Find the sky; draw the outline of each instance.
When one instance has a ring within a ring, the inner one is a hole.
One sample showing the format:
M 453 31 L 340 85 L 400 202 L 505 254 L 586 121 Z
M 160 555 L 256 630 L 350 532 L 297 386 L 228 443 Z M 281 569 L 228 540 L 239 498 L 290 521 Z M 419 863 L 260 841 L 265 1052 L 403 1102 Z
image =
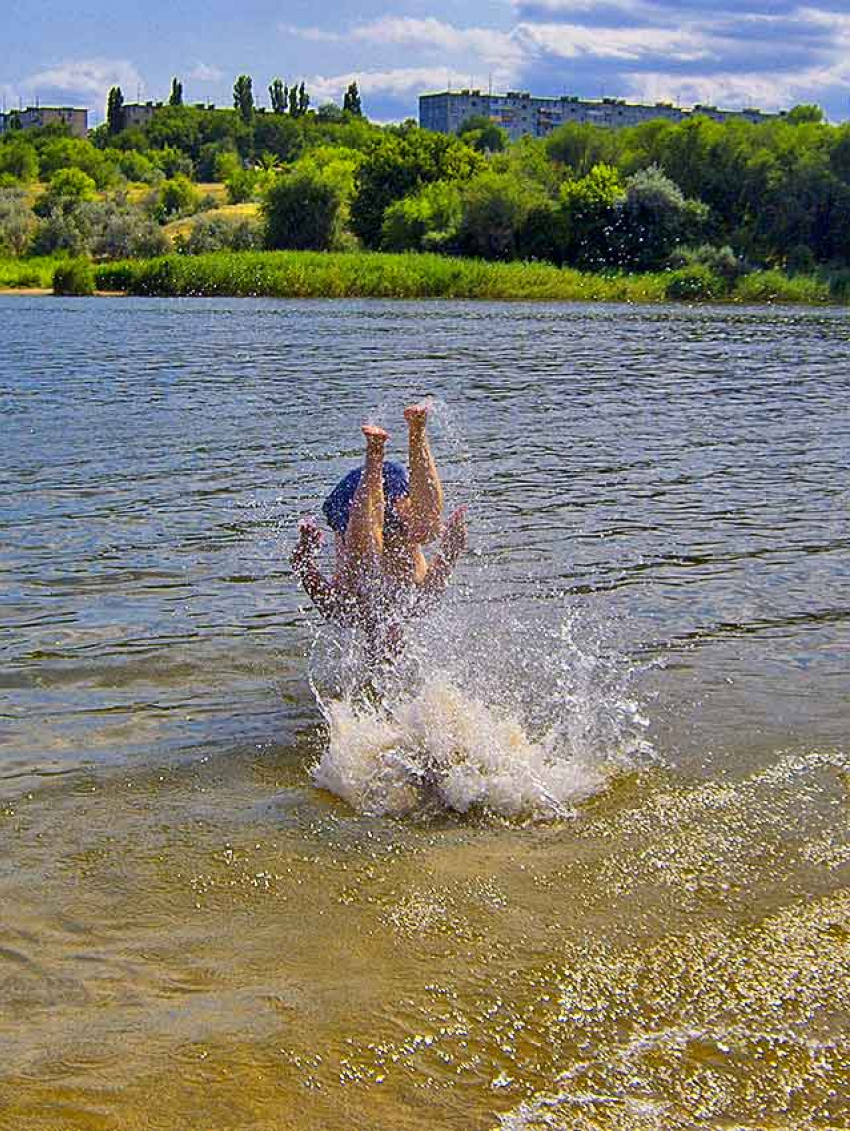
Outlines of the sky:
M 539 95 L 615 96 L 634 101 L 666 100 L 688 106 L 698 102 L 733 108 L 786 109 L 803 102 L 820 103 L 831 122 L 850 119 L 850 0 L 821 0 L 800 4 L 784 0 L 507 0 L 436 0 L 428 6 L 408 0 L 362 0 L 357 5 L 340 0 L 186 0 L 152 0 L 136 5 L 103 0 L 5 0 L 0 95 L 8 109 L 20 104 L 71 104 L 90 108 L 94 122 L 102 121 L 108 88 L 120 84 L 126 101 L 167 99 L 172 75 L 181 77 L 185 100 L 231 105 L 233 80 L 242 72 L 252 75 L 257 105 L 268 103 L 267 85 L 274 77 L 305 82 L 314 106 L 341 99 L 348 82 L 358 81 L 366 115 L 381 122 L 416 117 L 419 93 L 472 86 L 495 91 L 526 90 Z

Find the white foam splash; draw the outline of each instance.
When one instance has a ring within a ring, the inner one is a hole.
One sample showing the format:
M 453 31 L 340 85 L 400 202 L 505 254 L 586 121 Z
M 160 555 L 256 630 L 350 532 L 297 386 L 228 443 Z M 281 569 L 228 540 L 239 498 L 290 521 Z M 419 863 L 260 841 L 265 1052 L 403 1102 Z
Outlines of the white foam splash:
M 328 703 L 329 742 L 314 772 L 314 782 L 338 795 L 361 812 L 402 817 L 430 802 L 464 814 L 474 807 L 505 817 L 538 816 L 567 817 L 573 805 L 602 787 L 606 776 L 600 769 L 575 758 L 563 758 L 553 744 L 554 734 L 535 742 L 526 733 L 519 719 L 464 693 L 445 676 L 437 675 L 427 680 L 414 696 L 399 704 L 389 715 L 384 708 L 364 705 L 355 708 L 349 699 Z
M 634 669 L 622 656 L 578 639 L 578 618 L 568 610 L 555 624 L 537 621 L 527 610 L 513 621 L 500 610 L 497 625 L 482 609 L 445 609 L 411 640 L 403 665 L 372 683 L 368 697 L 356 690 L 363 671 L 355 650 L 336 639 L 325 640 L 324 654 L 314 653 L 312 671 L 314 689 L 328 726 L 328 743 L 312 774 L 315 784 L 336 794 L 360 812 L 398 817 L 435 808 L 463 813 L 475 810 L 510 819 L 550 819 L 570 816 L 578 803 L 602 789 L 612 774 L 652 751 L 644 737 L 647 722 L 629 688 Z

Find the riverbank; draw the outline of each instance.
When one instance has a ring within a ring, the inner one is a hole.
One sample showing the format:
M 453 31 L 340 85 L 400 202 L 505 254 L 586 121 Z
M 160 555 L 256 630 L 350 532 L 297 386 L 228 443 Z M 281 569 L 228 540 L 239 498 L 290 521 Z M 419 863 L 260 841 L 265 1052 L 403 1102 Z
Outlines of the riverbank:
M 95 269 L 97 292 L 158 296 L 214 296 L 304 298 L 423 298 L 545 301 L 587 301 L 649 303 L 671 302 L 792 303 L 815 305 L 847 302 L 847 295 L 817 275 L 788 276 L 778 271 L 756 271 L 729 282 L 701 267 L 642 274 L 593 274 L 543 263 L 512 262 L 504 263 L 427 254 L 284 252 L 230 252 L 191 256 L 174 254 L 149 260 L 126 260 L 100 264 Z M 34 293 L 49 288 L 58 259 L 0 261 L 0 291 Z
M 147 261 L 135 260 L 102 265 L 96 271 L 97 288 L 140 295 L 209 296 L 436 298 L 550 301 L 597 301 L 651 303 L 670 301 L 796 302 L 821 305 L 835 300 L 827 283 L 813 276 L 788 277 L 777 271 L 756 272 L 742 277 L 732 286 L 701 267 L 646 274 L 592 274 L 542 263 L 503 263 L 426 254 L 287 252 L 245 252 L 188 256 L 172 255 Z

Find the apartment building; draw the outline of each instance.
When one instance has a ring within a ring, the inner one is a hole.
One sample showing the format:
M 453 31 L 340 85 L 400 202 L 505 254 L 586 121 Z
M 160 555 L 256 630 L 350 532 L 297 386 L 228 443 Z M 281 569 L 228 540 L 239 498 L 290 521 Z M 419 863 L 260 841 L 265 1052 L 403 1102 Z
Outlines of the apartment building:
M 6 113 L 0 113 L 0 134 L 12 128 L 30 129 L 55 124 L 66 125 L 73 136 L 86 139 L 88 132 L 88 110 L 68 107 L 35 106 L 20 110 L 13 110 Z
M 421 95 L 419 99 L 419 123 L 423 128 L 442 133 L 457 133 L 461 125 L 472 116 L 484 116 L 506 130 L 510 139 L 515 140 L 522 136 L 545 137 L 555 128 L 569 122 L 615 128 L 633 126 L 645 121 L 661 118 L 677 123 L 695 116 L 707 116 L 719 121 L 738 117 L 753 122 L 765 121 L 778 116 L 752 108 L 740 110 L 726 110 L 704 104 L 684 109 L 667 102 L 648 104 L 631 103 L 619 98 L 583 99 L 576 96 L 538 97 L 526 92 L 495 94 L 466 89 L 456 92 L 447 91 Z

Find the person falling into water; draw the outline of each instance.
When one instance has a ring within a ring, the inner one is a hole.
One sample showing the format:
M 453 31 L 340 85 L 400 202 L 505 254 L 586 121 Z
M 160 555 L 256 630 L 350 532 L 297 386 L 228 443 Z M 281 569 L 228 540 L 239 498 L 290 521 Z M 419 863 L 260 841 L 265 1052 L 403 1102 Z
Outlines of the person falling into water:
M 323 512 L 336 537 L 336 569 L 330 581 L 323 575 L 316 562 L 323 535 L 311 518 L 302 520 L 291 561 L 305 591 L 324 618 L 362 629 L 372 661 L 389 658 L 401 649 L 401 623 L 420 615 L 443 594 L 455 565 L 466 544 L 466 507 L 456 509 L 443 527 L 443 490 L 430 448 L 427 433 L 428 404 L 416 404 L 403 411 L 408 428 L 409 476 L 402 465 L 383 459 L 388 432 L 371 424 L 361 427 L 366 441 L 364 468 L 356 468 L 342 479 L 323 503 Z M 428 564 L 421 548 L 440 536 L 440 548 Z

